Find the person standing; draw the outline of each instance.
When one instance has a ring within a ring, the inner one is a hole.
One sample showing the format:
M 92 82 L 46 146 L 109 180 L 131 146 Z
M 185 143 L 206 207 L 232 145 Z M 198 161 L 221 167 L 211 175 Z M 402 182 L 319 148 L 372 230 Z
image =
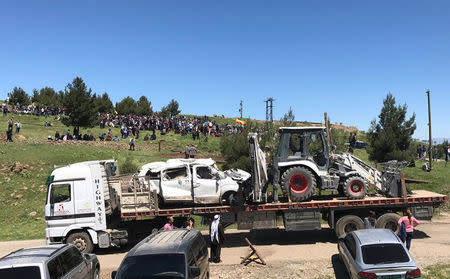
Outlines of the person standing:
M 210 257 L 209 261 L 212 262 L 216 263 L 220 263 L 221 261 L 220 257 L 221 253 L 221 248 L 223 244 L 224 240 L 224 230 L 223 226 L 220 222 L 220 215 L 215 215 L 213 221 L 211 222 L 210 229 L 210 234 L 211 246 Z
M 168 222 L 164 225 L 163 230 L 173 230 L 174 228 L 173 224 L 174 222 L 174 218 L 171 216 L 168 217 Z
M 369 216 L 365 218 L 364 219 L 364 229 L 374 229 L 376 224 L 376 215 L 374 211 L 369 211 Z
M 419 221 L 414 217 L 412 215 L 409 209 L 408 209 L 403 212 L 403 217 L 400 218 L 398 222 L 399 228 L 402 224 L 404 224 L 406 232 L 406 248 L 409 250 L 411 246 L 411 242 L 413 235 L 414 227 L 416 227 L 419 223 Z
M 18 121 L 14 124 L 16 124 L 16 133 L 19 133 L 21 128 L 21 124 L 20 121 Z
M 129 142 L 129 147 L 130 145 L 129 150 L 130 150 L 134 151 L 135 149 L 134 137 L 132 137 L 134 136 L 130 137 Z
M 447 145 L 446 150 L 445 148 L 446 157 L 445 161 L 446 159 L 446 164 L 444 165 L 447 165 L 447 162 L 450 161 L 450 145 Z
M 191 145 L 189 149 L 189 158 L 195 158 L 196 154 L 197 154 L 197 150 L 194 145 Z
M 186 145 L 185 148 L 185 159 L 188 159 L 190 155 L 190 149 L 189 145 Z

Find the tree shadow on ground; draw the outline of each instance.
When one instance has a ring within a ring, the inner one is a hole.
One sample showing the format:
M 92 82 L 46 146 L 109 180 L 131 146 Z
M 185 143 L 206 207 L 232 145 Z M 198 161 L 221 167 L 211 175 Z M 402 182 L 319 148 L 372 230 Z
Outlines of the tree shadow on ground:
M 335 276 L 336 279 L 350 279 L 349 275 L 345 266 L 343 262 L 339 260 L 339 256 L 338 254 L 334 254 L 333 256 L 332 254 L 331 260 Z

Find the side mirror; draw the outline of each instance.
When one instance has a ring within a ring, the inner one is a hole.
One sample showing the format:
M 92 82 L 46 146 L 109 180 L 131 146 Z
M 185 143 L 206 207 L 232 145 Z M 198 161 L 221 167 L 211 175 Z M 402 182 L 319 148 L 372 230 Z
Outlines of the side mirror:
M 189 272 L 190 276 L 195 277 L 200 276 L 200 268 L 195 266 L 190 266 L 189 268 Z
M 113 271 L 111 274 L 111 279 L 115 279 L 117 272 L 118 271 Z
M 220 180 L 220 175 L 217 171 L 215 174 L 215 176 L 216 180 Z

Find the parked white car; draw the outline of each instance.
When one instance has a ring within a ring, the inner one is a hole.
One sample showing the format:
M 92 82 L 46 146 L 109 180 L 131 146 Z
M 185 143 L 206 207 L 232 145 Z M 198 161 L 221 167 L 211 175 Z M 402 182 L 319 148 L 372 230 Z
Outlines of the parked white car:
M 147 189 L 150 188 L 151 191 L 156 190 L 160 199 L 164 204 L 173 203 L 217 204 L 219 203 L 228 204 L 233 204 L 236 198 L 240 183 L 250 178 L 250 174 L 242 170 L 233 170 L 225 172 L 219 171 L 216 166 L 215 161 L 211 159 L 171 159 L 166 162 L 154 162 L 142 166 L 138 174 L 139 183 Z

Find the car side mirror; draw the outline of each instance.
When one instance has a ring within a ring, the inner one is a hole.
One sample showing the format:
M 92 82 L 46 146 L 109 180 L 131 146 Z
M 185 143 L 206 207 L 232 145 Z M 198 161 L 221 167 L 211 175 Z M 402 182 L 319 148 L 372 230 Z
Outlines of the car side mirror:
M 216 174 L 215 172 L 215 176 L 216 180 L 220 180 L 220 174 L 217 172 Z
M 189 272 L 190 276 L 195 277 L 199 276 L 200 274 L 200 268 L 196 266 L 190 266 L 189 268 Z
M 111 279 L 115 279 L 117 272 L 118 271 L 113 271 L 111 274 Z

